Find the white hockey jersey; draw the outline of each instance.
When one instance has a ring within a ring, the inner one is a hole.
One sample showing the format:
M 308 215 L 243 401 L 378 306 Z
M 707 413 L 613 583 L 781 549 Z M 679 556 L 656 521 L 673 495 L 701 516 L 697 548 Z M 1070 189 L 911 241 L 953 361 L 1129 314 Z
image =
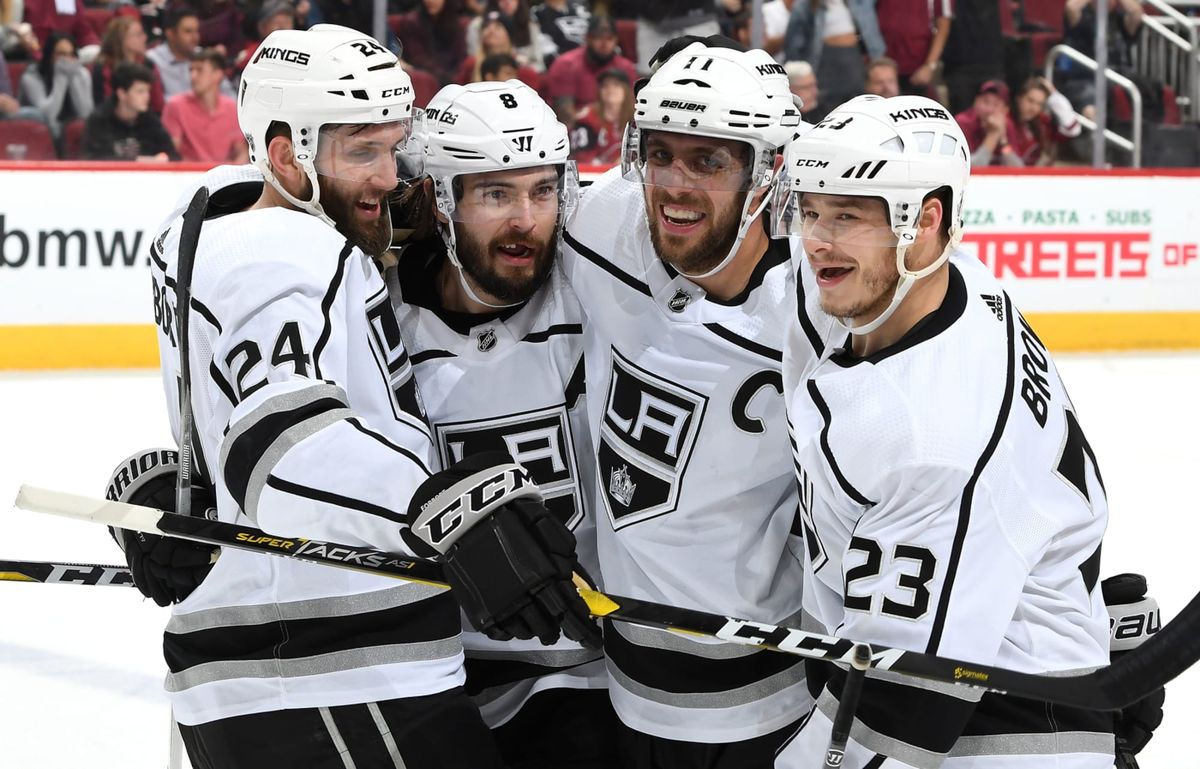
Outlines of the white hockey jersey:
M 440 241 L 431 249 L 417 245 L 402 253 L 398 267 L 385 273 L 420 390 L 443 467 L 482 451 L 503 450 L 528 469 L 544 494 L 547 506 L 575 533 L 579 563 L 594 576 L 598 576 L 595 548 L 594 472 L 593 453 L 584 411 L 584 377 L 581 309 L 558 265 L 535 295 L 518 308 L 487 315 L 456 313 L 442 309 L 434 282 L 445 259 Z M 553 688 L 605 688 L 607 681 L 601 654 L 562 636 L 553 646 L 544 646 L 536 639 L 499 642 L 467 628 L 462 637 L 467 659 L 467 690 L 492 729 L 508 722 L 534 693 Z
M 785 391 L 801 493 L 806 544 L 805 612 L 817 620 L 819 632 L 1027 672 L 1083 672 L 1108 663 L 1108 618 L 1097 584 L 1100 547 L 1108 512 L 1099 469 L 1062 383 L 1044 346 L 982 263 L 957 253 L 950 261 L 949 290 L 941 305 L 895 344 L 863 359 L 849 353 L 849 334 L 819 310 L 813 272 L 806 262 L 798 267 L 799 289 L 785 353 Z M 843 766 L 852 769 L 887 767 L 1064 767 L 1094 769 L 1113 766 L 1112 715 L 993 695 L 872 672 L 866 681 Z M 776 760 L 780 769 L 807 769 L 823 760 L 845 673 L 822 665 L 809 671 L 818 706 Z
M 220 520 L 258 526 L 266 532 L 403 551 L 399 530 L 412 490 L 428 476 L 436 460 L 386 286 L 371 260 L 317 218 L 284 208 L 239 211 L 255 194 L 224 211 L 225 197 L 254 177 L 252 169 L 216 169 L 201 180 L 213 192 L 209 215 L 199 240 L 191 289 L 190 355 L 197 466 L 215 487 Z M 163 645 L 170 672 L 166 683 L 176 718 L 185 725 L 271 710 L 360 703 L 436 693 L 463 684 L 459 609 L 446 590 L 227 548 L 199 589 L 173 608 Z M 152 269 L 163 377 L 171 413 L 177 409 L 178 346 L 175 323 L 175 282 L 181 218 L 168 222 L 152 247 Z
M 781 371 L 786 301 L 794 291 L 786 244 L 772 244 L 742 296 L 721 303 L 661 263 L 651 245 L 640 186 L 623 179 L 616 168 L 587 189 L 564 238 L 564 265 L 584 310 L 588 417 L 597 452 L 597 540 L 605 588 L 616 594 L 773 623 L 796 622 L 800 612 L 802 570 L 798 540 L 791 535 L 799 503 L 786 439 Z M 605 627 L 612 702 L 622 721 L 636 730 L 664 738 L 705 743 L 734 742 L 768 734 L 797 720 L 811 707 L 799 658 L 619 623 Z

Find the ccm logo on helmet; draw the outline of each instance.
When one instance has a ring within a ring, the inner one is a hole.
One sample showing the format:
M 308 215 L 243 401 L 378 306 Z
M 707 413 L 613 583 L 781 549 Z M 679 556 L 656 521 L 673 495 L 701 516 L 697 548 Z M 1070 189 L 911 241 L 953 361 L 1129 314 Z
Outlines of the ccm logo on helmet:
M 273 47 L 262 47 L 259 51 L 254 59 L 254 63 L 264 59 L 277 59 L 289 63 L 305 66 L 309 64 L 310 58 L 309 54 L 288 49 Z
M 805 158 L 801 158 L 796 161 L 795 166 L 798 167 L 825 168 L 829 166 L 829 162 L 827 161 Z
M 676 109 L 693 112 L 705 112 L 708 105 L 691 102 L 669 99 L 665 99 L 660 102 L 660 107 Z
M 387 98 L 395 96 L 402 96 L 411 92 L 411 87 L 397 87 L 399 88 L 388 89 L 384 89 L 381 94 L 381 98 Z
M 894 122 L 899 122 L 903 120 L 909 120 L 921 118 L 949 120 L 950 118 L 949 114 L 942 109 L 934 108 L 912 108 L 888 114 Z

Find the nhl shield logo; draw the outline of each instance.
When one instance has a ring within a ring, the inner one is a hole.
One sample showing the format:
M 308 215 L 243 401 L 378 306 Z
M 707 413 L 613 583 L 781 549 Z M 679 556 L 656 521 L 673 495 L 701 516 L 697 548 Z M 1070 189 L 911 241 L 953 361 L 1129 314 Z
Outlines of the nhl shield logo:
M 682 313 L 692 299 L 691 295 L 682 289 L 678 289 L 672 297 L 667 303 L 668 308 L 675 313 Z
M 636 484 L 629 474 L 627 465 L 623 465 L 613 471 L 610 478 L 609 491 L 613 499 L 627 508 L 631 505 L 636 491 Z
M 494 329 L 489 328 L 481 331 L 477 338 L 477 349 L 481 352 L 488 352 L 496 346 L 497 338 Z

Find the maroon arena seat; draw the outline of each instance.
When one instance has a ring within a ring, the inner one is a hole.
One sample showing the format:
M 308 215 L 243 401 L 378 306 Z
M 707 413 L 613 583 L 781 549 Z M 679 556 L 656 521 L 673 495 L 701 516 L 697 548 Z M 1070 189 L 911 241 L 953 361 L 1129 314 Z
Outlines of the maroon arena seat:
M 57 154 L 53 140 L 48 128 L 42 122 L 27 120 L 0 120 L 0 156 L 7 160 L 15 159 L 36 160 L 56 160 Z M 15 148 L 21 145 L 25 147 L 22 159 Z

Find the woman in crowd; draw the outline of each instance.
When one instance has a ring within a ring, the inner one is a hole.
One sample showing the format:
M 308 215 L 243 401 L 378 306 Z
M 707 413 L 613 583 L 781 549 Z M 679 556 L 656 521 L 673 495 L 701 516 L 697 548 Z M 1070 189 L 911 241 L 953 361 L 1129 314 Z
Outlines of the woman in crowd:
M 820 89 L 820 100 L 830 105 L 838 105 L 862 93 L 866 72 L 866 60 L 884 56 L 886 48 L 877 20 L 874 0 L 795 0 L 784 39 L 785 60 L 801 60 L 809 62 L 815 70 Z
M 573 157 L 581 164 L 611 164 L 619 162 L 625 125 L 633 118 L 634 106 L 633 91 L 628 77 L 624 71 L 614 68 L 603 71 L 598 77 L 598 96 L 595 102 L 586 106 L 581 112 L 571 134 Z
M 1056 159 L 1059 144 L 1079 135 L 1082 128 L 1068 99 L 1060 93 L 1043 77 L 1032 77 L 1023 84 L 1016 97 L 1013 114 L 1016 129 L 1012 148 L 1027 166 L 1051 166 Z
M 513 30 L 510 18 L 497 11 L 488 11 L 483 18 L 479 38 L 479 44 L 474 54 L 463 61 L 456 76 L 455 83 L 464 84 L 483 80 L 481 69 L 482 62 L 489 56 L 500 54 L 508 54 L 518 61 L 517 77 L 535 90 L 541 90 L 541 77 L 537 71 L 520 59 L 513 42 Z
M 93 65 L 91 73 L 94 103 L 99 104 L 112 94 L 112 72 L 121 63 L 135 63 L 149 68 L 154 76 L 151 86 L 150 111 L 161 115 L 165 102 L 163 88 L 153 62 L 146 58 L 147 37 L 139 18 L 119 14 L 111 19 L 102 37 L 99 57 Z
M 459 0 L 422 0 L 418 8 L 403 15 L 397 24 L 396 33 L 402 47 L 403 57 L 406 62 L 434 75 L 442 86 L 453 82 L 455 74 L 467 56 L 467 50 L 464 30 L 459 20 Z
M 466 43 L 468 51 L 478 51 L 482 27 L 487 13 L 496 12 L 508 19 L 515 59 L 523 66 L 528 66 L 540 73 L 545 70 L 541 31 L 536 21 L 532 18 L 528 0 L 489 0 L 484 14 L 472 19 L 466 30 Z
M 52 32 L 36 66 L 27 68 L 21 77 L 20 90 L 23 103 L 36 108 L 42 115 L 56 140 L 61 137 L 63 126 L 75 119 L 86 119 L 94 107 L 92 84 L 90 74 L 77 58 L 74 42 L 67 33 Z

